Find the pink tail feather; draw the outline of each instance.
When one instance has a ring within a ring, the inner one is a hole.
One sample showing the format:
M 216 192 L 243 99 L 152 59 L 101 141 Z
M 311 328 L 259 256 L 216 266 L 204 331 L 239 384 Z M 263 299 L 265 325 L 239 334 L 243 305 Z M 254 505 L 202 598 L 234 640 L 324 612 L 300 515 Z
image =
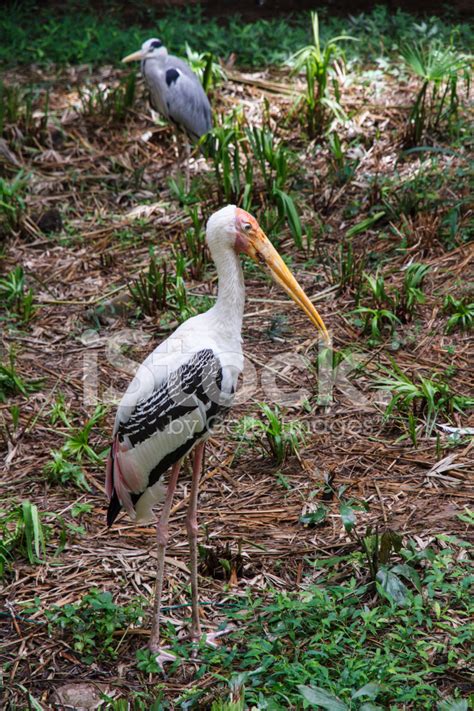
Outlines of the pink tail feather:
M 135 516 L 135 512 L 133 503 L 130 495 L 133 489 L 133 484 L 138 480 L 134 469 L 129 462 L 122 461 L 128 449 L 118 440 L 118 436 L 116 436 L 111 446 L 111 450 L 107 459 L 106 472 L 106 492 L 110 501 L 114 491 L 114 489 L 121 504 L 133 519 Z

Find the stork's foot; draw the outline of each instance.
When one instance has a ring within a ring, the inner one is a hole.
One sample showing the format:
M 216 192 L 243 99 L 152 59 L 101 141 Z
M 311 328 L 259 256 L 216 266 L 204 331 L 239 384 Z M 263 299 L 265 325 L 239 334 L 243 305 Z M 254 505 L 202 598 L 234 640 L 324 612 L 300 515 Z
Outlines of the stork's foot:
M 176 655 L 166 650 L 170 648 L 164 647 L 159 647 L 151 649 L 151 651 L 155 658 L 156 662 L 164 674 L 165 673 L 164 666 L 167 663 L 174 662 L 176 659 Z
M 233 631 L 234 628 L 231 626 L 224 628 L 224 629 L 209 633 L 204 634 L 202 638 L 205 644 L 212 648 L 216 648 L 219 646 L 218 643 L 219 638 Z
M 210 632 L 202 634 L 201 632 L 191 631 L 190 636 L 191 642 L 197 645 L 201 642 L 210 647 L 215 648 L 219 646 L 218 642 L 219 638 L 225 635 L 230 633 L 234 628 L 230 626 L 220 630 L 214 632 Z

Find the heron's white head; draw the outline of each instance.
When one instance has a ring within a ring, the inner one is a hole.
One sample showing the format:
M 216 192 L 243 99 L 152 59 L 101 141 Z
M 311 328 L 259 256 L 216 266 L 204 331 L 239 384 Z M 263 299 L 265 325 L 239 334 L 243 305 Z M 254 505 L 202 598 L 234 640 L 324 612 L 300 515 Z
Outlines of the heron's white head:
M 160 40 L 156 38 L 151 38 L 143 43 L 141 49 L 129 55 L 122 59 L 122 62 L 141 61 L 152 59 L 157 59 L 161 61 L 167 57 L 168 53 L 166 48 Z
M 227 250 L 247 255 L 262 266 L 267 267 L 272 277 L 288 294 L 292 299 L 306 314 L 312 322 L 322 333 L 327 343 L 329 343 L 329 335 L 323 320 L 259 225 L 256 219 L 246 211 L 233 205 L 229 205 L 214 213 L 208 220 L 206 234 L 206 241 L 214 258 L 220 253 Z

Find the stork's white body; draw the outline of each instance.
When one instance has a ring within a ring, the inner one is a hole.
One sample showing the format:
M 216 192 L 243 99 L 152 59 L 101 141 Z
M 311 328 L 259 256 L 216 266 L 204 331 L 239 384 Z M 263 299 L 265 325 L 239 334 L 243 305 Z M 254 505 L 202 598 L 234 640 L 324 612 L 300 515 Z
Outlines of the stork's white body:
M 107 489 L 110 497 L 115 491 L 120 503 L 134 519 L 149 520 L 153 516 L 151 508 L 162 498 L 163 490 L 161 476 L 154 483 L 150 482 L 150 475 L 163 461 L 169 466 L 182 458 L 183 446 L 186 454 L 197 444 L 209 436 L 211 429 L 207 425 L 210 403 L 196 399 L 194 407 L 183 414 L 178 407 L 168 406 L 168 423 L 163 427 L 152 431 L 146 409 L 157 408 L 156 395 L 162 387 L 169 388 L 177 373 L 205 353 L 212 352 L 220 369 L 219 380 L 221 410 L 225 410 L 231 405 L 238 378 L 243 368 L 242 338 L 241 333 L 245 294 L 245 290 L 240 260 L 235 252 L 217 242 L 210 246 L 219 277 L 217 302 L 210 310 L 187 320 L 167 339 L 157 346 L 141 365 L 123 397 L 117 411 L 114 433 L 117 445 L 112 454 L 108 469 Z M 137 435 L 135 444 L 129 434 L 131 419 L 139 411 L 143 414 L 135 427 L 147 427 L 146 435 L 132 428 L 133 433 Z M 140 495 L 137 501 L 133 503 L 131 495 Z M 220 229 L 218 221 L 215 226 L 216 232 Z

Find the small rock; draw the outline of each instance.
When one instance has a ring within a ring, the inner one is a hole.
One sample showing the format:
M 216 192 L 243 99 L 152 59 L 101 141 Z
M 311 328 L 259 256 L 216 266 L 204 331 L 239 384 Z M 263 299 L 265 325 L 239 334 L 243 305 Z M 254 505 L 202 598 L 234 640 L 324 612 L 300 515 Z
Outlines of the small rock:
M 46 211 L 38 217 L 35 221 L 38 227 L 43 233 L 47 234 L 51 233 L 58 232 L 62 229 L 62 218 L 60 212 L 56 209 L 53 208 Z
M 68 683 L 56 689 L 51 700 L 53 704 L 70 711 L 91 711 L 99 707 L 102 703 L 101 696 L 109 691 L 106 686 L 87 683 Z

